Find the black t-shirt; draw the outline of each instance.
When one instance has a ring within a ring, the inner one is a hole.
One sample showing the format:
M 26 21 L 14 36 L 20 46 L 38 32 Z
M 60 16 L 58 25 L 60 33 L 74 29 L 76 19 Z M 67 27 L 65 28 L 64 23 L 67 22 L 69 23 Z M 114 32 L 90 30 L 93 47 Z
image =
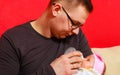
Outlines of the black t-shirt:
M 4 33 L 0 39 L 0 74 L 5 75 L 55 75 L 55 73 L 51 66 L 50 67 L 50 63 L 58 57 L 62 55 L 68 47 L 73 47 L 82 52 L 84 56 L 85 57 L 92 54 L 90 47 L 89 48 L 88 43 L 82 31 L 80 30 L 78 35 L 74 35 L 66 38 L 65 39 L 47 38 L 41 35 L 34 30 L 31 26 L 29 22 L 22 25 L 20 25 L 11 29 Z

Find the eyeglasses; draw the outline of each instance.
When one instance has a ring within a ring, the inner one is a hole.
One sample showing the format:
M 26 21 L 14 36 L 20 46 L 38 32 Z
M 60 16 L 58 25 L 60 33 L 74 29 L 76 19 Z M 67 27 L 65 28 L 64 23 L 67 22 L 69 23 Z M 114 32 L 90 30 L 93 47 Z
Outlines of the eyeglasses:
M 63 11 L 64 11 L 68 18 L 71 22 L 72 26 L 71 24 L 72 31 L 73 30 L 77 28 L 83 26 L 81 25 L 84 25 L 79 22 L 74 23 L 73 21 L 64 8 L 62 6 Z

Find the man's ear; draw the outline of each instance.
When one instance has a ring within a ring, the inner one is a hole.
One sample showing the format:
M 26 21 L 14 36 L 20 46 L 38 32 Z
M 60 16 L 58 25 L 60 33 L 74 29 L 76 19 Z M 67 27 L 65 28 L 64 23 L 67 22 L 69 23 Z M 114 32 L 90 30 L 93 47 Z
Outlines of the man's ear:
M 54 3 L 52 6 L 52 12 L 53 16 L 57 16 L 61 11 L 62 9 L 62 5 L 59 3 Z

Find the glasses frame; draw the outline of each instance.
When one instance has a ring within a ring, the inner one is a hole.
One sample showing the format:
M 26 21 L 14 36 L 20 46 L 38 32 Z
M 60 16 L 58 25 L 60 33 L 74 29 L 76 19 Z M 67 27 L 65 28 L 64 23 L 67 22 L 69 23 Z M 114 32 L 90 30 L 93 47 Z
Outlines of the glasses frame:
M 71 26 L 72 30 L 73 30 L 82 26 L 83 25 L 79 22 L 78 22 L 75 24 L 72 19 L 68 14 L 66 10 L 65 11 L 64 7 L 62 7 L 63 10 L 67 16 L 70 21 L 72 25 Z

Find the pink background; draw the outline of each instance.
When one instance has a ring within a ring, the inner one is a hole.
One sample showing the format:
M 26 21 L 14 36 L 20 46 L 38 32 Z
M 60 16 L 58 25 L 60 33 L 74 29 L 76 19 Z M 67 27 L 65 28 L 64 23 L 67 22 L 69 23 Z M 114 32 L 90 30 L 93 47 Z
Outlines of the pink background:
M 83 27 L 83 31 L 84 31 L 87 38 L 91 47 L 108 47 L 118 45 L 120 45 L 120 12 L 120 0 L 92 0 L 93 6 L 94 4 L 94 9 L 87 20 L 87 21 Z M 50 0 L 0 0 L 0 36 L 8 29 L 13 27 L 19 24 L 21 24 L 32 19 L 34 19 L 40 16 L 41 14 L 45 9 L 49 1 Z

